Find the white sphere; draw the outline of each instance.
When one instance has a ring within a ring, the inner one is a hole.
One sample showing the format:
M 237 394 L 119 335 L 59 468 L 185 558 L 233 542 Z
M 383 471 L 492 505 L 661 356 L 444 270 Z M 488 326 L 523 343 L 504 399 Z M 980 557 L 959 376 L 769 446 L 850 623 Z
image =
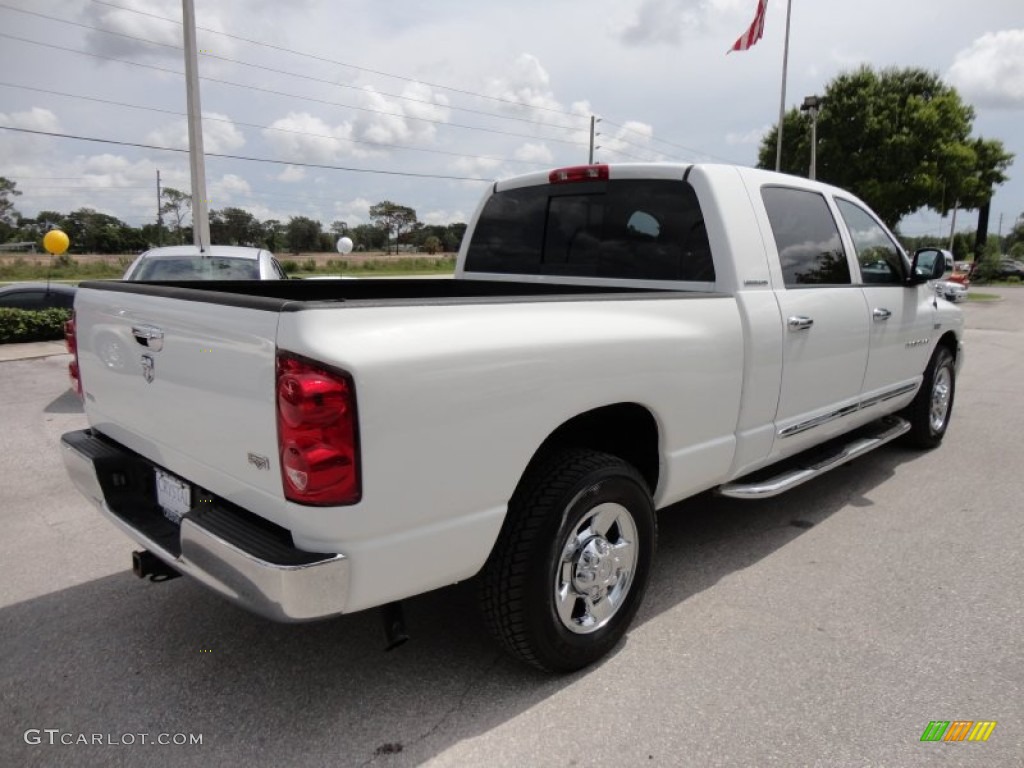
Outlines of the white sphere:
M 336 246 L 338 252 L 344 255 L 352 252 L 353 248 L 353 242 L 349 237 L 345 236 L 338 239 Z

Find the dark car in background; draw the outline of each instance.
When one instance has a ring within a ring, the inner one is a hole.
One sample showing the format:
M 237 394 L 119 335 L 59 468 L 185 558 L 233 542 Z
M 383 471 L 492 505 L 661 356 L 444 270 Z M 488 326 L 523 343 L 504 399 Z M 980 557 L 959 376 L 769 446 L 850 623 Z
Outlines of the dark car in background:
M 53 308 L 72 309 L 74 301 L 76 287 L 59 283 L 15 283 L 0 288 L 0 308 L 10 308 L 28 310 L 41 310 Z
M 1014 259 L 1007 259 L 1000 259 L 998 271 L 998 276 L 1003 279 L 1010 277 L 1016 277 L 1024 280 L 1024 262 Z

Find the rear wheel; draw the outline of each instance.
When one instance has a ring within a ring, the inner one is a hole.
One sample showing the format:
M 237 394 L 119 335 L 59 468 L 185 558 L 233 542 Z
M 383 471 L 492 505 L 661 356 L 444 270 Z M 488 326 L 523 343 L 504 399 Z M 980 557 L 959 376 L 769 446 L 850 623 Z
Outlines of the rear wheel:
M 541 669 L 569 672 L 591 664 L 611 650 L 624 634 L 641 601 L 647 585 L 656 539 L 656 522 L 651 497 L 644 480 L 634 468 L 615 456 L 585 449 L 559 453 L 530 470 L 511 499 L 507 520 L 483 573 L 480 604 L 489 629 L 512 655 Z
M 913 446 L 924 449 L 934 448 L 940 444 L 947 429 L 952 410 L 955 391 L 955 369 L 953 355 L 946 346 L 939 346 L 933 355 L 926 370 L 922 384 L 914 400 L 904 413 L 910 422 L 911 428 L 907 435 L 908 442 Z

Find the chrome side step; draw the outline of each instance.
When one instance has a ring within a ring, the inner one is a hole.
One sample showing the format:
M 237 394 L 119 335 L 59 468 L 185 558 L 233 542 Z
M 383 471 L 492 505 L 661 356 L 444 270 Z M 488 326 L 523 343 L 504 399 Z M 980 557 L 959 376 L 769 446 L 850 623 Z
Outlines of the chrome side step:
M 752 482 L 739 481 L 725 484 L 719 487 L 716 492 L 720 495 L 738 499 L 761 499 L 776 496 L 796 487 L 881 446 L 899 437 L 909 431 L 911 427 L 910 422 L 898 417 L 888 417 L 881 422 L 878 433 L 862 436 L 841 446 L 832 454 L 804 466 L 798 465 L 769 478 Z

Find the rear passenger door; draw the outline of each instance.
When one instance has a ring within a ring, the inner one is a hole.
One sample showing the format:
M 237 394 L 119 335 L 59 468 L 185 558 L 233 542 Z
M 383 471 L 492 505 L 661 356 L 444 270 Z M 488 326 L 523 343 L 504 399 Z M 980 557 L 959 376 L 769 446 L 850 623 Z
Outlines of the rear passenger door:
M 775 424 L 776 436 L 773 453 L 777 457 L 788 456 L 849 428 L 849 418 L 855 414 L 868 361 L 869 325 L 862 293 L 852 280 L 850 265 L 835 218 L 824 196 L 816 191 L 779 186 L 763 186 L 761 192 L 773 234 L 783 286 L 775 291 L 784 326 L 782 355 L 783 373 Z
M 908 268 L 901 248 L 871 212 L 855 202 L 837 197 L 835 201 L 850 237 L 860 272 L 861 288 L 870 318 L 870 353 L 861 395 L 868 404 L 878 404 L 913 390 L 927 363 L 935 314 L 935 294 L 929 284 L 922 286 L 907 286 L 905 282 Z

